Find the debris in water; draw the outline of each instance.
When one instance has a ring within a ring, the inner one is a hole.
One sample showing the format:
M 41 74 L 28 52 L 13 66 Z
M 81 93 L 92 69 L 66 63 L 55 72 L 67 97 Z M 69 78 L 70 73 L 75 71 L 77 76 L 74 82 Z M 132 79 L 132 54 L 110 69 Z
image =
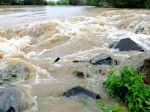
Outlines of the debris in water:
M 71 62 L 78 63 L 83 62 L 87 62 L 89 61 L 79 60 L 74 60 Z
M 139 46 L 139 45 L 129 38 L 124 38 L 126 39 L 122 39 L 112 48 L 119 49 L 121 51 L 133 51 L 131 50 L 142 51 L 143 53 L 144 49 L 143 48 Z
M 0 53 L 0 59 L 3 59 L 4 55 L 3 53 Z
M 54 62 L 58 62 L 60 60 L 59 56 Z
M 105 71 L 100 69 L 99 72 L 101 75 L 105 75 L 107 73 Z
M 80 60 L 73 60 L 72 62 L 76 63 L 80 62 Z
M 100 54 L 98 55 L 92 59 L 90 61 L 91 64 L 96 65 L 118 65 L 118 61 L 116 60 L 115 60 L 109 56 L 105 54 Z
M 85 89 L 81 87 L 77 86 L 78 87 L 75 87 L 71 89 L 69 89 L 65 94 L 64 92 L 64 96 L 69 97 L 79 95 L 85 95 L 90 97 L 94 99 L 100 99 L 101 98 L 100 95 L 97 94 Z

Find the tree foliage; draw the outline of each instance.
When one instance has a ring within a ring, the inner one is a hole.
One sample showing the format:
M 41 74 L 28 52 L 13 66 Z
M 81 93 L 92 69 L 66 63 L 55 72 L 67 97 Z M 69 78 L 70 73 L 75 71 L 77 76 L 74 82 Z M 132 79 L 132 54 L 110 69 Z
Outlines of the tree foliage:
M 47 1 L 45 0 L 0 0 L 0 4 L 7 5 L 46 5 L 47 3 Z

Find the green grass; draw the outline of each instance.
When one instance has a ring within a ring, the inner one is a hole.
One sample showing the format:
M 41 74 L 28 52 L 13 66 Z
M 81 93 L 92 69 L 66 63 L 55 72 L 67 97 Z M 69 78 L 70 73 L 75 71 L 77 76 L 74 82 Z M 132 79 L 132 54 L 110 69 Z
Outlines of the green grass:
M 119 104 L 116 103 L 112 105 L 105 103 L 102 99 L 98 100 L 93 100 L 87 97 L 84 97 L 84 96 L 80 98 L 80 103 L 84 105 L 85 106 L 89 106 L 87 107 L 91 106 L 97 110 L 99 112 L 123 112 L 122 109 Z

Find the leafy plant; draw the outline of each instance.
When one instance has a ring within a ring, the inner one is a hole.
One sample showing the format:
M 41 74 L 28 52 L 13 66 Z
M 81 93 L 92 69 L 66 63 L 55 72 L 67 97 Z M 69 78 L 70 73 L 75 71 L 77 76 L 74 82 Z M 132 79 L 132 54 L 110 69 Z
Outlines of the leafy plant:
M 108 76 L 106 80 L 103 84 L 105 88 L 106 92 L 108 92 L 110 95 L 119 97 L 122 100 L 126 103 L 130 111 L 135 112 L 149 112 L 150 110 L 150 86 L 144 84 L 142 78 L 143 75 L 138 71 L 131 67 L 126 66 L 122 68 L 120 72 L 120 75 L 117 76 L 113 70 L 110 71 Z

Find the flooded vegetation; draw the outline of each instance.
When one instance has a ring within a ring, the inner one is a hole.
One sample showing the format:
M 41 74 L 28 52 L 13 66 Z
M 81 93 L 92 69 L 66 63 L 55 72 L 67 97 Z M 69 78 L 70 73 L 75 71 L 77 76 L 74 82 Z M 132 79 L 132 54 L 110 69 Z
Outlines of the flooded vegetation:
M 0 9 L 0 81 L 0 99 L 7 98 L 7 101 L 12 103 L 8 103 L 6 107 L 3 107 L 0 101 L 0 108 L 4 110 L 12 109 L 10 111 L 16 109 L 20 112 L 103 112 L 106 107 L 112 108 L 112 105 L 117 104 L 114 108 L 122 107 L 122 112 L 127 112 L 129 111 L 126 105 L 120 100 L 109 96 L 103 87 L 103 83 L 106 79 L 109 70 L 113 68 L 118 75 L 119 71 L 123 66 L 128 65 L 138 69 L 144 73 L 147 81 L 145 81 L 148 85 L 149 74 L 148 70 L 150 69 L 149 65 L 150 53 L 150 12 L 149 10 L 105 8 L 85 7 L 62 7 L 55 6 L 51 7 L 47 6 L 2 6 Z M 79 96 L 77 95 L 69 97 L 65 97 L 63 94 L 72 88 L 81 86 L 83 88 L 87 91 L 95 93 L 96 95 L 100 95 L 100 97 L 103 102 L 97 102 L 96 100 L 86 96 Z M 120 43 L 125 47 L 120 49 Z M 9 94 L 13 95 L 12 100 Z M 146 99 L 150 99 L 148 95 Z M 103 103 L 107 104 L 108 106 L 104 105 Z

